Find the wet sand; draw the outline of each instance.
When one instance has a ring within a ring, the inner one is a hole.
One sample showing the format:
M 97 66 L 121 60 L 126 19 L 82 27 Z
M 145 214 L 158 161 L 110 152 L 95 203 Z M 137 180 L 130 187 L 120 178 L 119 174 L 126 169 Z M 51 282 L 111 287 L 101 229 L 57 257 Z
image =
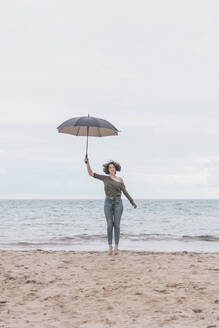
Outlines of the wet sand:
M 49 251 L 36 250 L 28 251 L 8 251 L 0 250 L 0 328 L 27 328 L 33 327 L 58 328 L 93 328 L 114 327 L 123 328 L 169 327 L 210 328 L 219 327 L 219 253 L 197 253 L 177 252 L 171 253 L 120 251 L 118 255 L 108 255 L 107 252 Z

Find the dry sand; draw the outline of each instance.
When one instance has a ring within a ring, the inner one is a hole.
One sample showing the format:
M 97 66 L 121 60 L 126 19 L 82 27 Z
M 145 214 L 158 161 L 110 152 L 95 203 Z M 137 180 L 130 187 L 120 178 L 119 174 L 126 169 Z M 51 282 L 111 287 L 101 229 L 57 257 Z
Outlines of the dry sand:
M 208 328 L 219 327 L 219 254 L 204 254 L 181 252 L 183 253 L 164 253 L 120 251 L 119 255 L 109 255 L 105 252 L 44 251 L 40 250 L 26 251 L 1 251 L 0 252 L 0 328 L 43 328 L 74 328 L 130 327 L 134 328 L 149 327 L 183 327 Z

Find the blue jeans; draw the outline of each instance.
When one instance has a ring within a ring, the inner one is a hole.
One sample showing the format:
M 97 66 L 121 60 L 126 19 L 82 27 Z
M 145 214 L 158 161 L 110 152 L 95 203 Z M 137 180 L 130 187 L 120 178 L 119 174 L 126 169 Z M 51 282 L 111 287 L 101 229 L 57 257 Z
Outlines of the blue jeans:
M 114 227 L 115 244 L 119 244 L 120 230 L 120 222 L 123 210 L 123 203 L 121 198 L 112 200 L 108 197 L 106 197 L 104 203 L 104 211 L 107 223 L 107 230 L 108 244 L 112 246 L 113 229 L 113 225 Z

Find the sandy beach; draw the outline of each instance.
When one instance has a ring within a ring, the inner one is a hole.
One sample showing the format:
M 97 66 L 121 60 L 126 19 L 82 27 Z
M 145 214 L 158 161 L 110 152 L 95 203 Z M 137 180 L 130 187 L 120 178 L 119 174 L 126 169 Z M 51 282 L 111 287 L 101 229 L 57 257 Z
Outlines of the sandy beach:
M 23 251 L 7 251 L 1 250 L 0 258 L 0 328 L 13 328 L 40 327 L 51 328 L 57 327 L 70 328 L 76 327 L 91 328 L 114 327 L 152 327 L 184 327 L 207 328 L 219 327 L 219 253 L 165 253 L 122 251 L 117 255 L 109 255 L 105 252 L 45 251 L 41 250 Z

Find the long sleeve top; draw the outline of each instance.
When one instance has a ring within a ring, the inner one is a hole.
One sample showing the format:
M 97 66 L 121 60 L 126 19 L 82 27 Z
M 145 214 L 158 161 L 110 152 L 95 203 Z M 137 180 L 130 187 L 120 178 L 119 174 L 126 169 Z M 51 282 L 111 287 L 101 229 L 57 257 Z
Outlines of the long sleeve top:
M 94 178 L 101 180 L 104 182 L 104 189 L 106 196 L 111 197 L 121 197 L 121 190 L 133 206 L 135 203 L 131 196 L 129 194 L 126 189 L 125 184 L 118 181 L 116 181 L 109 176 L 107 175 L 103 175 L 95 173 L 94 174 Z

